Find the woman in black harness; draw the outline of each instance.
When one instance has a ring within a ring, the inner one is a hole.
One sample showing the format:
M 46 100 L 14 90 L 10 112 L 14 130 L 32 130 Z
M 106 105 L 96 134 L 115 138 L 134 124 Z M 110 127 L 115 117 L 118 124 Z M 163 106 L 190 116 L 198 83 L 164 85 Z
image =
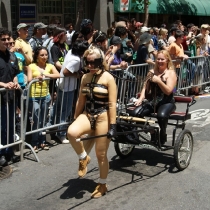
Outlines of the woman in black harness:
M 84 54 L 84 60 L 86 68 L 88 68 L 90 72 L 86 74 L 82 77 L 78 101 L 77 101 L 75 113 L 74 117 L 75 121 L 69 126 L 67 135 L 70 142 L 72 146 L 76 152 L 79 158 L 79 166 L 78 173 L 79 177 L 84 177 L 87 172 L 87 165 L 90 161 L 89 153 L 95 142 L 95 150 L 98 161 L 100 175 L 99 182 L 95 190 L 90 197 L 95 198 L 99 198 L 107 192 L 106 179 L 108 174 L 109 168 L 109 163 L 107 157 L 107 151 L 109 146 L 110 140 L 109 138 L 115 133 L 116 129 L 116 96 L 117 88 L 113 76 L 108 72 L 104 70 L 104 55 L 102 51 L 98 48 L 94 47 L 90 47 Z M 105 134 L 108 133 L 108 136 L 104 137 L 96 138 L 95 139 L 81 142 L 76 142 L 76 138 L 77 138 L 85 134 L 96 135 L 94 136 Z
M 175 86 L 177 82 L 177 78 L 171 58 L 169 54 L 166 50 L 162 50 L 158 52 L 155 64 L 154 69 L 149 71 L 143 88 L 141 92 L 140 98 L 135 103 L 136 107 L 142 104 L 142 109 L 141 107 L 139 114 L 138 112 L 138 117 L 142 117 L 150 115 L 152 113 L 157 113 L 157 117 L 160 128 L 160 141 L 162 145 L 167 141 L 166 126 L 167 128 L 168 119 L 171 113 L 176 110 L 175 101 L 173 95 L 173 91 Z M 157 138 L 154 132 L 151 136 L 151 141 L 156 142 Z M 149 101 L 146 103 L 142 103 L 145 98 Z

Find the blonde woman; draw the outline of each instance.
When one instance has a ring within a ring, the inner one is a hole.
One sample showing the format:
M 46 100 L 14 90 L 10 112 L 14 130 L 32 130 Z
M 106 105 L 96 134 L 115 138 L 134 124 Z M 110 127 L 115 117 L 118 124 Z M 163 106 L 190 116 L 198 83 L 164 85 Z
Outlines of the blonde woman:
M 146 82 L 145 82 L 139 99 L 135 103 L 136 106 L 140 106 L 145 98 L 148 100 L 148 103 L 143 105 L 143 109 L 139 117 L 143 117 L 152 113 L 157 113 L 157 117 L 160 128 L 160 141 L 163 145 L 167 140 L 166 129 L 169 117 L 172 112 L 176 110 L 175 101 L 173 95 L 173 91 L 175 86 L 177 82 L 177 78 L 171 58 L 169 54 L 166 50 L 162 50 L 157 53 L 157 57 L 154 69 L 150 70 L 148 74 Z M 151 136 L 151 141 L 156 141 L 157 137 L 154 133 Z
M 109 169 L 109 164 L 107 156 L 110 141 L 110 137 L 113 136 L 116 131 L 116 102 L 117 88 L 113 76 L 108 72 L 104 70 L 105 57 L 102 51 L 98 48 L 94 47 L 90 47 L 84 54 L 85 67 L 89 69 L 89 73 L 85 74 L 82 78 L 79 94 L 74 117 L 75 121 L 69 126 L 67 136 L 79 159 L 79 166 L 78 173 L 79 177 L 84 177 L 87 172 L 87 166 L 90 161 L 90 156 L 88 155 L 94 143 L 95 143 L 95 150 L 99 168 L 99 181 L 94 191 L 91 196 L 93 198 L 98 198 L 104 195 L 107 191 L 106 181 Z M 76 139 L 85 134 L 90 134 L 95 136 L 108 133 L 108 136 L 93 139 L 82 142 L 76 142 Z
M 169 45 L 167 39 L 168 34 L 168 30 L 164 28 L 161 28 L 159 32 L 158 41 L 158 50 L 167 50 Z

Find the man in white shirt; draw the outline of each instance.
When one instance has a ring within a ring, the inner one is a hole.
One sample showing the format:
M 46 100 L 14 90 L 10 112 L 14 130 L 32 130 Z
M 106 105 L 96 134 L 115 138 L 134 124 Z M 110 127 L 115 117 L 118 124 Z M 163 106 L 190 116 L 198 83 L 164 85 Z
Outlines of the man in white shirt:
M 72 37 L 75 31 L 73 28 L 73 24 L 71 23 L 70 23 L 66 25 L 67 33 L 67 38 L 66 43 L 68 44 L 69 48 L 70 49 L 71 49 L 72 39 Z
M 77 79 L 80 78 L 84 74 L 80 71 L 82 66 L 81 62 L 81 58 L 86 50 L 87 50 L 89 45 L 87 41 L 77 41 L 72 45 L 72 50 L 68 51 L 67 55 L 65 57 L 63 65 L 60 73 L 61 77 L 57 82 L 58 89 L 57 94 L 57 98 L 53 108 L 53 113 L 54 119 L 56 116 L 56 123 L 62 123 L 66 122 L 71 115 L 73 103 L 74 97 L 75 92 L 77 88 Z M 69 142 L 66 138 L 66 132 L 64 131 L 60 131 L 62 132 L 57 132 L 57 136 L 63 144 L 64 143 L 69 143 Z M 65 129 L 66 127 L 65 125 L 59 127 L 59 130 Z

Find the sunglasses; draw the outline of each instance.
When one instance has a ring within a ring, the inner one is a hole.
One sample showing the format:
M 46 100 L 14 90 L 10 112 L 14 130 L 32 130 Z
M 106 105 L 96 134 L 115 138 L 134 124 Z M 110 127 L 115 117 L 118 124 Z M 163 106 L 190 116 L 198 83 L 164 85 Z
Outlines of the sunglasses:
M 96 42 L 97 40 L 100 36 L 103 36 L 103 34 L 100 30 L 99 32 L 99 34 L 95 39 Z
M 11 39 L 9 38 L 1 38 L 0 40 L 3 41 L 7 41 L 5 40 L 9 41 Z
M 97 68 L 101 66 L 102 64 L 102 59 L 100 58 L 95 59 L 92 61 L 88 61 L 87 58 L 84 58 L 84 66 L 88 67 L 86 66 L 90 65 L 95 67 L 93 68 Z
M 10 42 L 9 44 L 10 46 L 15 45 L 15 42 Z

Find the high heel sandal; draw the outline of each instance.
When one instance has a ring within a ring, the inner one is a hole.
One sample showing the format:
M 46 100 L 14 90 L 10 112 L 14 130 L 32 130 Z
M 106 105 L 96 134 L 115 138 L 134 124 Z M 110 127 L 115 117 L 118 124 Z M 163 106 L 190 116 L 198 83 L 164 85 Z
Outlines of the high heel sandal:
M 45 144 L 41 144 L 41 148 L 44 150 L 49 150 L 49 146 L 48 146 Z
M 37 146 L 35 146 L 33 147 L 33 148 L 36 154 L 37 152 L 38 154 L 39 150 Z

